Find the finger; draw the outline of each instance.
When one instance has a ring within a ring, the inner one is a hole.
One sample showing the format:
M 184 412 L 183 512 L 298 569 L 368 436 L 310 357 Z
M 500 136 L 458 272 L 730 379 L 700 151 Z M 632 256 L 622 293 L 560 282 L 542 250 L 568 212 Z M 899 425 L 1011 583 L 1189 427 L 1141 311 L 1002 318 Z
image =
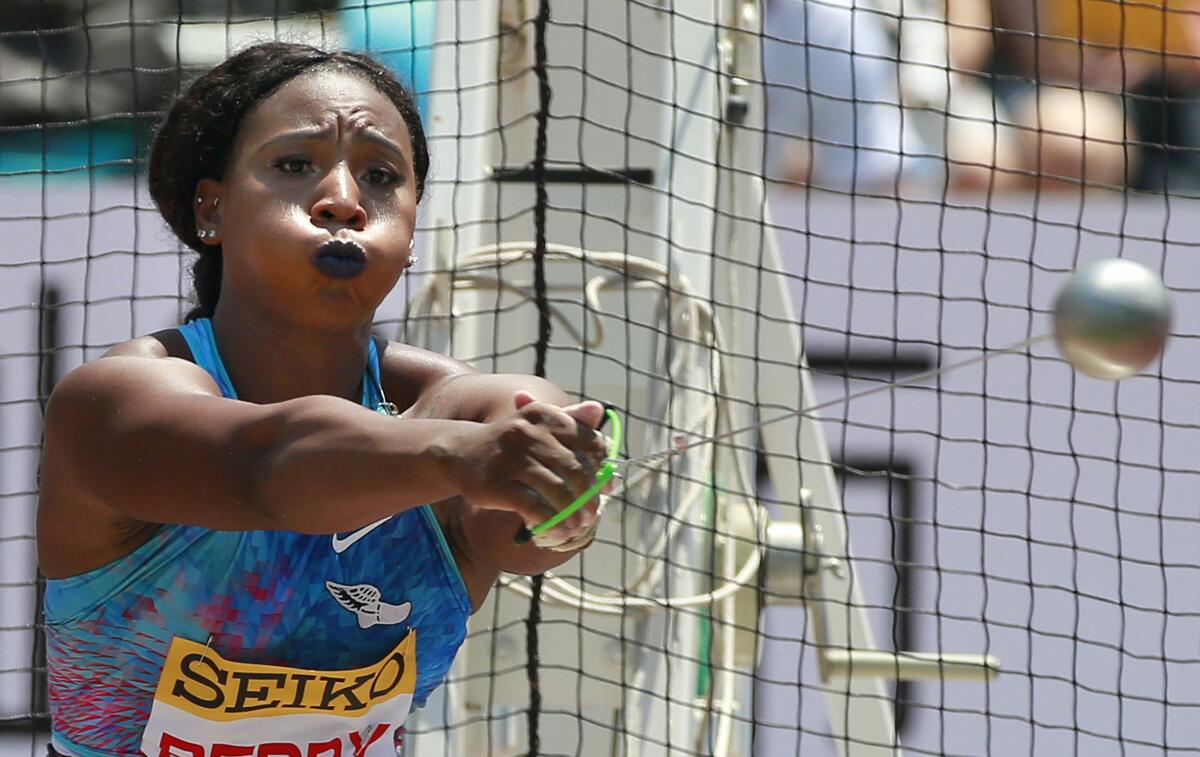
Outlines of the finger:
M 525 390 L 518 390 L 514 395 L 514 404 L 516 409 L 519 410 L 527 405 L 537 401 L 536 397 L 531 393 Z
M 554 509 L 554 517 L 574 503 L 578 495 L 558 485 L 547 472 L 530 470 L 516 482 L 528 488 L 531 494 Z M 597 518 L 598 503 L 594 497 L 543 534 L 556 534 L 555 538 L 573 538 L 594 524 Z M 546 523 L 552 518 L 546 518 L 526 523 L 531 530 Z
M 596 423 L 590 423 L 585 420 L 591 420 L 589 412 L 583 412 L 584 419 L 567 412 L 567 407 L 558 410 L 569 420 L 560 425 L 554 425 L 556 438 L 562 443 L 574 450 L 578 450 L 597 461 L 596 467 L 608 456 L 608 441 L 606 436 L 595 430 Z M 591 403 L 601 408 L 601 417 L 603 417 L 603 410 L 599 403 Z
M 540 524 L 529 524 L 516 534 L 516 543 L 523 544 L 532 541 L 540 548 L 558 551 L 567 551 L 583 546 L 591 541 L 591 536 L 597 528 L 601 510 L 601 500 L 597 497 L 588 502 L 572 517 L 548 530 L 535 534 L 531 530 Z M 573 541 L 577 546 L 559 547 Z
M 601 461 L 608 455 L 604 437 L 589 426 L 570 415 L 564 409 L 547 403 L 532 402 L 522 406 L 521 415 L 527 423 L 535 429 L 547 431 L 560 445 L 583 453 L 593 460 Z
M 566 527 L 563 532 L 567 537 L 572 538 L 594 527 L 600 516 L 601 501 L 599 495 L 593 497 L 576 510 L 574 514 L 554 530 L 559 531 L 561 527 Z
M 532 542 L 540 549 L 557 552 L 573 552 L 587 547 L 594 541 L 596 534 L 596 528 L 590 528 L 578 535 L 568 539 L 559 539 L 547 534 L 542 534 L 532 537 Z
M 538 548 L 561 552 L 573 551 L 583 548 L 592 542 L 598 529 L 599 521 L 599 513 L 595 509 L 597 500 L 593 500 L 581 513 L 586 513 L 582 527 L 573 531 L 568 531 L 559 527 L 536 535 L 530 535 L 533 542 Z
M 497 500 L 504 503 L 507 509 L 518 514 L 529 527 L 536 526 L 549 520 L 559 512 L 546 498 L 543 494 L 533 487 L 518 481 L 512 481 L 496 489 Z
M 562 410 L 577 421 L 584 424 L 590 429 L 595 429 L 600 426 L 605 417 L 605 409 L 601 403 L 590 400 L 563 407 Z
M 595 476 L 601 462 L 582 452 L 570 449 L 551 440 L 544 443 L 536 443 L 528 450 L 531 461 L 541 466 L 557 477 L 568 490 L 574 493 L 572 499 L 585 491 L 595 483 Z
M 595 468 L 606 458 L 609 452 L 610 442 L 607 436 L 599 433 L 596 429 L 603 425 L 606 413 L 603 405 L 594 401 L 590 401 L 562 408 L 563 412 L 575 420 L 576 424 L 575 432 L 581 449 L 587 450 L 586 454 L 592 459 L 596 460 Z
M 513 481 L 528 488 L 557 514 L 575 501 L 578 496 L 578 491 L 566 485 L 562 479 L 544 466 L 533 464 L 528 466 L 514 477 Z

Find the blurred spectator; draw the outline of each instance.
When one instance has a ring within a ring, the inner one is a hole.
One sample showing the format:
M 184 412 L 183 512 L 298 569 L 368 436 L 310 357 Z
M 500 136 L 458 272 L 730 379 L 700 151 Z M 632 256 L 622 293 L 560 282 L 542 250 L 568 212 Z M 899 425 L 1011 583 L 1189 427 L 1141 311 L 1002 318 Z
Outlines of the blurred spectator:
M 809 184 L 826 189 L 872 193 L 894 191 L 907 160 L 905 156 L 923 153 L 914 133 L 902 129 L 895 40 L 886 32 L 883 14 L 860 7 L 852 0 L 769 0 L 764 26 L 763 59 L 767 88 L 767 174 L 772 178 Z
M 1078 182 L 1125 185 L 1161 191 L 1200 188 L 1200 116 L 1195 99 L 1200 83 L 1200 68 L 1197 61 L 1200 5 L 1194 0 L 1139 0 L 1135 3 L 1112 0 L 998 0 L 992 4 L 999 54 L 995 66 L 998 93 L 1010 103 L 1028 128 L 1027 151 L 1038 158 L 1038 175 L 1045 187 Z
M 940 0 L 770 0 L 765 24 L 764 67 L 768 88 L 768 173 L 774 177 L 841 191 L 892 193 L 903 188 L 926 191 L 1008 189 L 1018 186 L 1025 168 L 1017 126 L 995 99 L 984 70 L 992 55 L 989 0 L 956 0 L 948 6 Z
M 955 0 L 949 3 L 938 0 L 891 0 L 887 3 L 896 19 L 901 65 L 902 101 L 906 109 L 906 120 L 945 162 L 936 177 L 936 187 L 970 191 L 1009 190 L 1020 186 L 1022 174 L 1027 168 L 1014 119 L 994 95 L 985 69 L 993 54 L 989 0 Z
M 1131 186 L 1155 190 L 1200 191 L 1200 0 L 770 0 L 763 52 L 769 99 L 769 158 L 774 175 L 843 191 L 884 191 L 920 180 L 933 190 L 1008 190 L 1038 186 L 1049 190 Z

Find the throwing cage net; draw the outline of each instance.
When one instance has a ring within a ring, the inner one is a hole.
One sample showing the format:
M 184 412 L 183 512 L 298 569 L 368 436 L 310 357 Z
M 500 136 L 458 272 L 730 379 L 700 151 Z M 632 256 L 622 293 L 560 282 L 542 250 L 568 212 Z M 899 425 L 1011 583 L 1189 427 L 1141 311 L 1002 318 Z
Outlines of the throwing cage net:
M 1196 17 L 1183 3 L 1094 0 L 1012 4 L 822 0 L 672 2 L 252 0 L 19 0 L 0 23 L 0 594 L 0 754 L 41 754 L 49 721 L 33 524 L 42 409 L 55 380 L 116 342 L 178 323 L 187 308 L 189 257 L 166 232 L 145 191 L 145 144 L 168 99 L 189 79 L 254 40 L 283 39 L 371 50 L 417 89 L 434 159 L 416 245 L 422 261 L 379 311 L 379 334 L 445 351 L 489 371 L 543 373 L 575 396 L 608 401 L 626 418 L 625 460 L 593 546 L 552 575 L 502 578 L 479 613 L 445 686 L 410 720 L 404 754 L 577 755 L 1183 754 L 1200 752 L 1200 507 L 1195 503 L 1200 275 L 1191 125 Z M 1049 331 L 1054 293 L 1080 264 L 1114 255 L 1141 261 L 1165 279 L 1176 317 L 1163 360 L 1119 384 L 1078 375 L 1047 342 L 1009 353 L 1009 347 Z M 987 353 L 996 358 L 949 374 L 935 369 Z

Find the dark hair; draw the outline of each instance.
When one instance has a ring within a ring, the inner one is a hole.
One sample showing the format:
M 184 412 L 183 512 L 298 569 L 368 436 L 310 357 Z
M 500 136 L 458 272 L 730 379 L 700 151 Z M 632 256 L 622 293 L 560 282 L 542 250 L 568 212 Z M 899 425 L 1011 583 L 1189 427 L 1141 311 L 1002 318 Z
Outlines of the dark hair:
M 428 150 L 422 124 L 412 95 L 387 68 L 366 55 L 346 51 L 328 52 L 307 45 L 278 42 L 258 44 L 235 54 L 193 82 L 173 104 L 157 132 L 150 152 L 148 180 L 151 197 L 177 237 L 200 254 L 191 271 L 198 304 L 187 316 L 188 321 L 213 314 L 220 292 L 222 269 L 221 247 L 202 244 L 197 235 L 194 203 L 197 184 L 204 178 L 222 179 L 237 130 L 247 113 L 288 81 L 306 72 L 333 67 L 360 75 L 394 103 L 407 125 L 412 145 L 417 199 L 421 199 L 429 164 Z

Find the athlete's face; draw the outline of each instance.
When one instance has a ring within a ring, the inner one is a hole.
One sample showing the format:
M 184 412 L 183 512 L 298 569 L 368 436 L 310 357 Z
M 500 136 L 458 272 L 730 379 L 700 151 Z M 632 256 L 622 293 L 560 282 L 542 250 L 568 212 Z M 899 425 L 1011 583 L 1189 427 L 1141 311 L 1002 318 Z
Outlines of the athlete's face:
M 358 74 L 327 69 L 292 79 L 249 112 L 238 130 L 223 180 L 200 182 L 197 203 L 218 230 L 224 261 L 221 302 L 229 298 L 315 327 L 369 323 L 376 308 L 393 287 L 409 261 L 417 200 L 411 141 L 405 121 L 391 101 Z

